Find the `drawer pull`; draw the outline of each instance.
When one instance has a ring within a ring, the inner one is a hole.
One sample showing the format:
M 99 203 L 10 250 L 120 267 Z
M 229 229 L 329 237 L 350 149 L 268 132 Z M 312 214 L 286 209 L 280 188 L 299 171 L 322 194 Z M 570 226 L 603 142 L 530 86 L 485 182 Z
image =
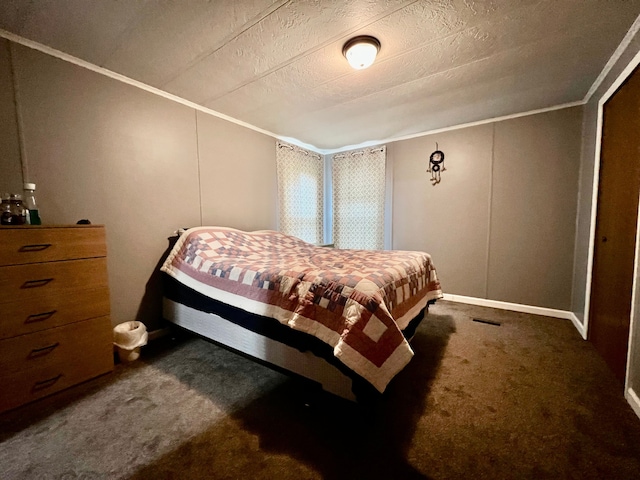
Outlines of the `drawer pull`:
M 35 382 L 35 383 L 32 390 L 35 392 L 36 391 L 42 390 L 50 387 L 54 385 L 62 376 L 62 374 L 58 374 L 58 375 L 49 379 L 44 380 Z
M 51 244 L 33 244 L 29 245 L 25 245 L 21 247 L 18 251 L 21 252 L 36 252 L 45 250 L 53 245 Z
M 58 310 L 52 310 L 52 311 L 29 315 L 25 321 L 26 324 L 38 322 L 46 320 L 52 317 L 57 311 Z
M 24 289 L 29 288 L 35 288 L 44 286 L 54 280 L 53 278 L 48 278 L 44 279 L 34 280 L 28 280 L 20 287 Z
M 32 349 L 32 350 L 28 356 L 30 358 L 31 358 L 44 355 L 49 353 L 53 351 L 55 348 L 59 346 L 59 342 L 43 347 L 37 348 Z

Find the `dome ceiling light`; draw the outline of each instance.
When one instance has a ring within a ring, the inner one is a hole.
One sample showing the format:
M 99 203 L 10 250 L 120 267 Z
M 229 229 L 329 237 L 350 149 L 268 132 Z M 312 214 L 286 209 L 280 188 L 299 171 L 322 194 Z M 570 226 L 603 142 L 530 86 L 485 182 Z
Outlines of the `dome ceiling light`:
M 342 52 L 351 66 L 355 69 L 364 69 L 372 65 L 380 49 L 381 45 L 378 39 L 370 36 L 358 36 L 349 40 L 344 44 Z

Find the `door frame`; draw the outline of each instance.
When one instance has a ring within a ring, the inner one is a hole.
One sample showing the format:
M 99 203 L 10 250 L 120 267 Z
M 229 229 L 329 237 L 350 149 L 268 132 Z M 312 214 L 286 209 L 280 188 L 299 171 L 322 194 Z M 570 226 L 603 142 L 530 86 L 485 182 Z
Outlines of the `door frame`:
M 629 63 L 599 100 L 598 104 L 593 184 L 591 207 L 590 232 L 587 269 L 583 328 L 579 331 L 586 341 L 588 332 L 592 282 L 595 246 L 595 238 L 598 197 L 602 142 L 604 105 L 614 94 L 631 74 L 640 63 L 640 50 Z M 636 405 L 640 406 L 640 400 L 634 391 L 629 386 L 631 350 L 636 321 L 640 316 L 640 308 L 637 304 L 637 300 L 640 296 L 640 284 L 638 280 L 640 257 L 640 191 L 639 193 L 639 214 L 636 226 L 636 238 L 633 277 L 629 339 L 627 347 L 627 360 L 625 371 L 624 391 L 629 401 L 631 398 Z

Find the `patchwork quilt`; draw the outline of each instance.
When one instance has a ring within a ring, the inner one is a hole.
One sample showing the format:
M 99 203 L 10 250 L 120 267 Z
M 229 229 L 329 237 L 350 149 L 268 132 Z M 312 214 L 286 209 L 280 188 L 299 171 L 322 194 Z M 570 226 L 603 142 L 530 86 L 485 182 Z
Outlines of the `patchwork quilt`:
M 442 297 L 442 291 L 430 255 L 422 252 L 400 251 L 345 250 L 314 246 L 295 237 L 274 231 L 247 232 L 223 227 L 195 227 L 182 234 L 161 269 L 185 285 L 211 298 L 262 316 L 271 317 L 292 328 L 313 335 L 333 347 L 334 354 L 339 360 L 383 393 L 390 380 L 412 359 L 413 351 L 401 331 L 429 302 Z

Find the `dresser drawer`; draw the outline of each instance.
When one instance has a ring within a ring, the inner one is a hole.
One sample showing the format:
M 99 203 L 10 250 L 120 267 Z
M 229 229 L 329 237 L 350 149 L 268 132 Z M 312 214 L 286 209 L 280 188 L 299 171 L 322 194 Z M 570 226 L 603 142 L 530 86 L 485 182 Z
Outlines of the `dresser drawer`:
M 21 335 L 97 317 L 108 316 L 110 312 L 109 291 L 108 287 L 88 288 L 92 286 L 87 284 L 87 287 L 62 296 L 56 293 L 37 296 L 26 301 L 19 300 L 7 303 L 0 303 L 0 340 Z
M 71 295 L 88 286 L 95 287 L 108 286 L 106 258 L 96 258 L 84 260 L 72 260 L 68 261 L 0 267 L 0 309 L 2 304 L 17 301 L 29 302 L 43 295 Z M 83 301 L 79 297 L 77 301 Z
M 113 369 L 113 360 L 112 350 L 103 349 L 85 362 L 60 366 L 47 367 L 37 372 L 37 375 L 26 375 L 18 373 L 0 378 L 1 385 L 0 392 L 0 413 L 73 386 L 80 383 L 109 372 Z
M 60 228 L 48 227 L 27 226 L 25 227 L 1 227 L 0 232 L 0 265 L 13 265 L 85 258 L 102 257 L 106 256 L 105 229 L 101 226 L 80 226 Z
M 17 356 L 22 355 L 22 363 L 9 359 L 9 353 L 4 353 L 4 344 L 2 348 L 3 361 L 12 372 L 4 372 L 0 377 L 0 412 L 10 409 L 53 393 L 111 371 L 113 367 L 113 348 L 110 336 L 111 331 L 108 317 L 88 321 L 95 324 L 86 330 L 92 332 L 91 339 L 83 338 L 87 342 L 78 346 L 75 340 L 64 343 L 68 349 L 56 352 L 63 344 L 41 358 L 24 358 L 25 350 L 11 345 L 11 355 Z M 57 355 L 59 357 L 46 359 L 46 355 Z M 2 341 L 2 343 L 11 341 L 11 339 Z M 24 336 L 29 337 L 37 334 Z
M 106 346 L 112 352 L 112 331 L 110 319 L 106 316 L 16 337 L 11 338 L 0 341 L 0 377 L 20 372 L 32 376 L 34 372 L 38 372 L 45 368 L 75 364 L 84 362 L 90 359 L 96 351 L 104 350 Z

